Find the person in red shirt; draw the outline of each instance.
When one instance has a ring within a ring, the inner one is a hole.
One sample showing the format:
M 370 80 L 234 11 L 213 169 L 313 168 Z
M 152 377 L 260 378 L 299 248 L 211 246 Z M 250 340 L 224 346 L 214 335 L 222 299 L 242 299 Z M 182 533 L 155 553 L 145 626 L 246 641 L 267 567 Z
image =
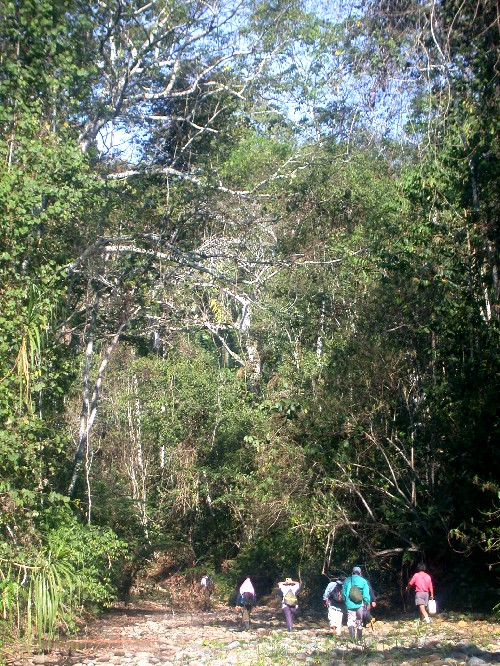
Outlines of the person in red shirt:
M 413 575 L 408 584 L 406 589 L 408 592 L 411 586 L 415 589 L 415 604 L 419 609 L 421 621 L 425 621 L 428 625 L 431 621 L 426 608 L 430 599 L 434 598 L 434 592 L 432 580 L 430 576 L 426 571 L 426 566 L 421 562 L 417 567 L 417 572 Z

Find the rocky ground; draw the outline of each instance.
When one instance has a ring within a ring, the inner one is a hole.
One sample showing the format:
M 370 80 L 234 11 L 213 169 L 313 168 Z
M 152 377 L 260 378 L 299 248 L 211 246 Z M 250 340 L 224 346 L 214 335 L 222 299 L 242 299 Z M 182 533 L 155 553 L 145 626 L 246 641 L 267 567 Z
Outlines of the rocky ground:
M 428 664 L 436 666 L 500 664 L 500 624 L 493 619 L 445 614 L 435 616 L 431 625 L 421 625 L 412 615 L 376 622 L 373 631 L 365 630 L 362 643 L 358 644 L 349 641 L 346 627 L 340 640 L 333 636 L 327 626 L 326 617 L 299 616 L 293 633 L 287 633 L 280 609 L 268 607 L 255 608 L 250 631 L 238 631 L 238 617 L 234 608 L 219 606 L 208 612 L 179 612 L 159 603 L 143 602 L 115 608 L 81 633 L 78 638 L 60 640 L 50 654 L 28 655 L 19 653 L 7 655 L 7 666 L 109 666 L 169 666 L 173 664 L 191 666 L 267 666 L 295 664 L 316 664 L 326 666 L 349 664 L 372 666 L 409 666 Z

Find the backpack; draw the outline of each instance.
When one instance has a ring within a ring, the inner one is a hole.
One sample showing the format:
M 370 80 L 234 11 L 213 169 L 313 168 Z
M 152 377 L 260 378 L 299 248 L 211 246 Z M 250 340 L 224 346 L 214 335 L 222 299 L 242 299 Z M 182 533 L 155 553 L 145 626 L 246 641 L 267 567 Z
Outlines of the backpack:
M 342 602 L 343 598 L 342 592 L 343 588 L 343 587 L 342 583 L 337 583 L 329 595 L 329 601 L 336 603 Z
M 210 576 L 206 575 L 202 579 L 200 583 L 201 587 L 206 589 L 207 591 L 211 593 L 214 591 L 215 587 L 214 581 L 212 580 Z
M 253 607 L 255 604 L 255 595 L 250 592 L 244 592 L 241 596 L 240 602 L 242 607 Z
M 349 592 L 349 598 L 353 603 L 357 604 L 362 602 L 363 598 L 361 589 L 352 583 L 352 578 L 351 581 L 351 586 Z
M 297 604 L 297 598 L 294 592 L 290 587 L 287 592 L 285 594 L 283 598 L 284 604 L 290 607 L 295 607 Z

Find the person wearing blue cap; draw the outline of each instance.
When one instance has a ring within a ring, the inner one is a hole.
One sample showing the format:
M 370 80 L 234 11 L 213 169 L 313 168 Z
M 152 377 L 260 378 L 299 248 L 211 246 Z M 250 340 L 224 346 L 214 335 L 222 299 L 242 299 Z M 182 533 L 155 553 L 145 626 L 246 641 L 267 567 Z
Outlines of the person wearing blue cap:
M 346 578 L 343 587 L 343 597 L 345 601 L 347 612 L 347 624 L 350 636 L 353 639 L 361 640 L 363 627 L 363 604 L 369 609 L 371 602 L 368 581 L 361 576 L 361 568 L 355 565 L 352 570 L 352 575 Z

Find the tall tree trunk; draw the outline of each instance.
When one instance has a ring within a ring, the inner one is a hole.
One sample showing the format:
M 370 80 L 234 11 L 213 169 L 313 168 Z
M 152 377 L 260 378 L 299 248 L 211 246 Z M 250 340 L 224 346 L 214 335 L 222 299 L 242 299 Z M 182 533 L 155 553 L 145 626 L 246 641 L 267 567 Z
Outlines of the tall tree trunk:
M 147 507 L 147 462 L 145 462 L 142 441 L 141 414 L 137 376 L 134 374 L 132 380 L 132 384 L 130 388 L 130 395 L 131 399 L 128 405 L 128 415 L 130 442 L 131 446 L 128 459 L 128 472 L 132 487 L 132 495 L 139 519 L 146 538 L 149 542 L 149 537 Z
M 94 385 L 91 399 L 89 399 L 90 391 L 90 374 L 96 324 L 99 305 L 99 297 L 96 293 L 92 311 L 91 321 L 89 327 L 83 383 L 83 396 L 80 423 L 79 438 L 74 460 L 73 474 L 67 490 L 68 496 L 72 497 L 75 491 L 75 487 L 81 471 L 84 459 L 91 454 L 90 435 L 97 413 L 100 390 L 104 373 L 112 353 L 119 341 L 121 335 L 129 320 L 123 321 L 114 335 L 103 356 Z

